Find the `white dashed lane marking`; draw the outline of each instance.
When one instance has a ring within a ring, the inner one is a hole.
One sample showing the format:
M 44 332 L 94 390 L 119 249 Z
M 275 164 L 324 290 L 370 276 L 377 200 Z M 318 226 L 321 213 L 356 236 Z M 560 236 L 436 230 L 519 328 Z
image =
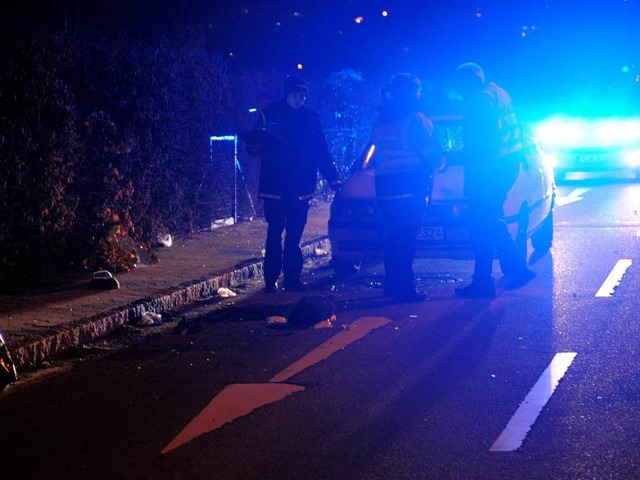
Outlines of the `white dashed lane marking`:
M 572 352 L 557 353 L 553 359 L 514 414 L 505 428 L 489 450 L 495 452 L 506 452 L 513 451 L 519 448 L 545 405 L 551 397 L 559 383 L 578 353 Z
M 632 259 L 620 259 L 616 264 L 594 297 L 611 297 L 613 294 L 615 289 L 620 283 L 626 271 L 632 264 Z

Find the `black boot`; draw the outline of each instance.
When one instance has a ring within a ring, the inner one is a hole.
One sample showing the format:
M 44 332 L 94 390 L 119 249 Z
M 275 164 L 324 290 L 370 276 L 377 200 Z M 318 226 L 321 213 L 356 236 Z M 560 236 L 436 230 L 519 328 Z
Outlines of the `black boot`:
M 263 292 L 266 293 L 276 293 L 278 290 L 278 285 L 276 281 L 272 282 L 266 282 L 265 280 L 265 286 Z

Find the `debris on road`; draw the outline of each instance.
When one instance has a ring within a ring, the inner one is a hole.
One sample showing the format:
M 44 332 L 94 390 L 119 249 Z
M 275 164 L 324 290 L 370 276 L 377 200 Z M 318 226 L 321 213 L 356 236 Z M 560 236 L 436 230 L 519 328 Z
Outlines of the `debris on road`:
M 158 245 L 169 248 L 170 247 L 171 247 L 173 243 L 173 239 L 171 235 L 167 233 L 167 234 L 158 233 L 157 237 L 157 241 Z
M 17 372 L 14 364 L 1 332 L 0 335 L 0 392 L 9 384 L 17 380 Z
M 285 317 L 281 316 L 271 316 L 267 317 L 267 325 L 270 327 L 275 327 L 286 326 L 287 324 L 287 320 Z
M 300 328 L 305 328 L 314 327 L 318 324 L 323 322 L 331 324 L 331 318 L 335 318 L 335 307 L 333 302 L 330 298 L 318 296 L 308 296 L 301 298 L 293 308 L 289 315 L 288 324 L 293 327 Z
M 114 277 L 110 271 L 106 270 L 100 270 L 93 273 L 92 279 L 90 283 L 90 287 L 96 289 L 119 289 L 120 285 L 119 281 Z
M 148 326 L 157 325 L 162 323 L 162 315 L 154 312 L 146 311 L 148 312 L 144 312 L 138 324 L 142 326 Z
M 225 287 L 221 287 L 217 290 L 217 294 L 223 298 L 234 297 L 237 295 L 235 292 Z
M 334 323 L 336 320 L 336 316 L 332 315 L 330 318 L 319 322 L 314 325 L 314 329 L 319 329 L 332 328 L 334 327 Z

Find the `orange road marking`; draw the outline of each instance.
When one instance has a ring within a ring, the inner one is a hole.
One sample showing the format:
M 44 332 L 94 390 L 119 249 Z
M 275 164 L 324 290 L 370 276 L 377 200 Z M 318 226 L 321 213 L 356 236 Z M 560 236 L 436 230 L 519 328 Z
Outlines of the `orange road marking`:
M 290 366 L 286 368 L 266 383 L 254 384 L 233 384 L 226 387 L 195 417 L 188 424 L 160 453 L 165 454 L 191 441 L 199 436 L 217 429 L 223 425 L 248 414 L 261 407 L 281 400 L 297 392 L 304 391 L 304 387 L 296 385 L 280 383 L 288 379 L 307 368 L 320 362 L 336 352 L 343 349 L 350 344 L 362 338 L 372 331 L 389 323 L 389 319 L 382 317 L 361 317 L 352 323 L 347 330 L 342 331 L 331 338 Z

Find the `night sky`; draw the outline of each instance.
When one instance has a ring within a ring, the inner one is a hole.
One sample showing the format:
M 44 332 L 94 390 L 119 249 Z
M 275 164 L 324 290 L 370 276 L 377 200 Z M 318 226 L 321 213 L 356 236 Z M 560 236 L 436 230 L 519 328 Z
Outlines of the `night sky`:
M 447 77 L 461 62 L 476 61 L 484 67 L 488 77 L 508 89 L 516 100 L 534 109 L 536 103 L 569 102 L 576 98 L 592 103 L 609 94 L 632 99 L 617 101 L 628 106 L 637 100 L 640 83 L 640 0 L 260 0 L 25 0 L 9 0 L 5 8 L 23 21 L 72 26 L 77 19 L 80 32 L 95 29 L 113 33 L 122 30 L 145 37 L 164 34 L 205 47 L 227 59 L 231 68 L 242 71 L 274 69 L 290 73 L 297 71 L 304 77 L 327 77 L 330 73 L 347 68 L 361 72 L 365 80 L 378 83 L 399 71 L 410 71 L 420 76 L 424 84 L 446 85 Z

